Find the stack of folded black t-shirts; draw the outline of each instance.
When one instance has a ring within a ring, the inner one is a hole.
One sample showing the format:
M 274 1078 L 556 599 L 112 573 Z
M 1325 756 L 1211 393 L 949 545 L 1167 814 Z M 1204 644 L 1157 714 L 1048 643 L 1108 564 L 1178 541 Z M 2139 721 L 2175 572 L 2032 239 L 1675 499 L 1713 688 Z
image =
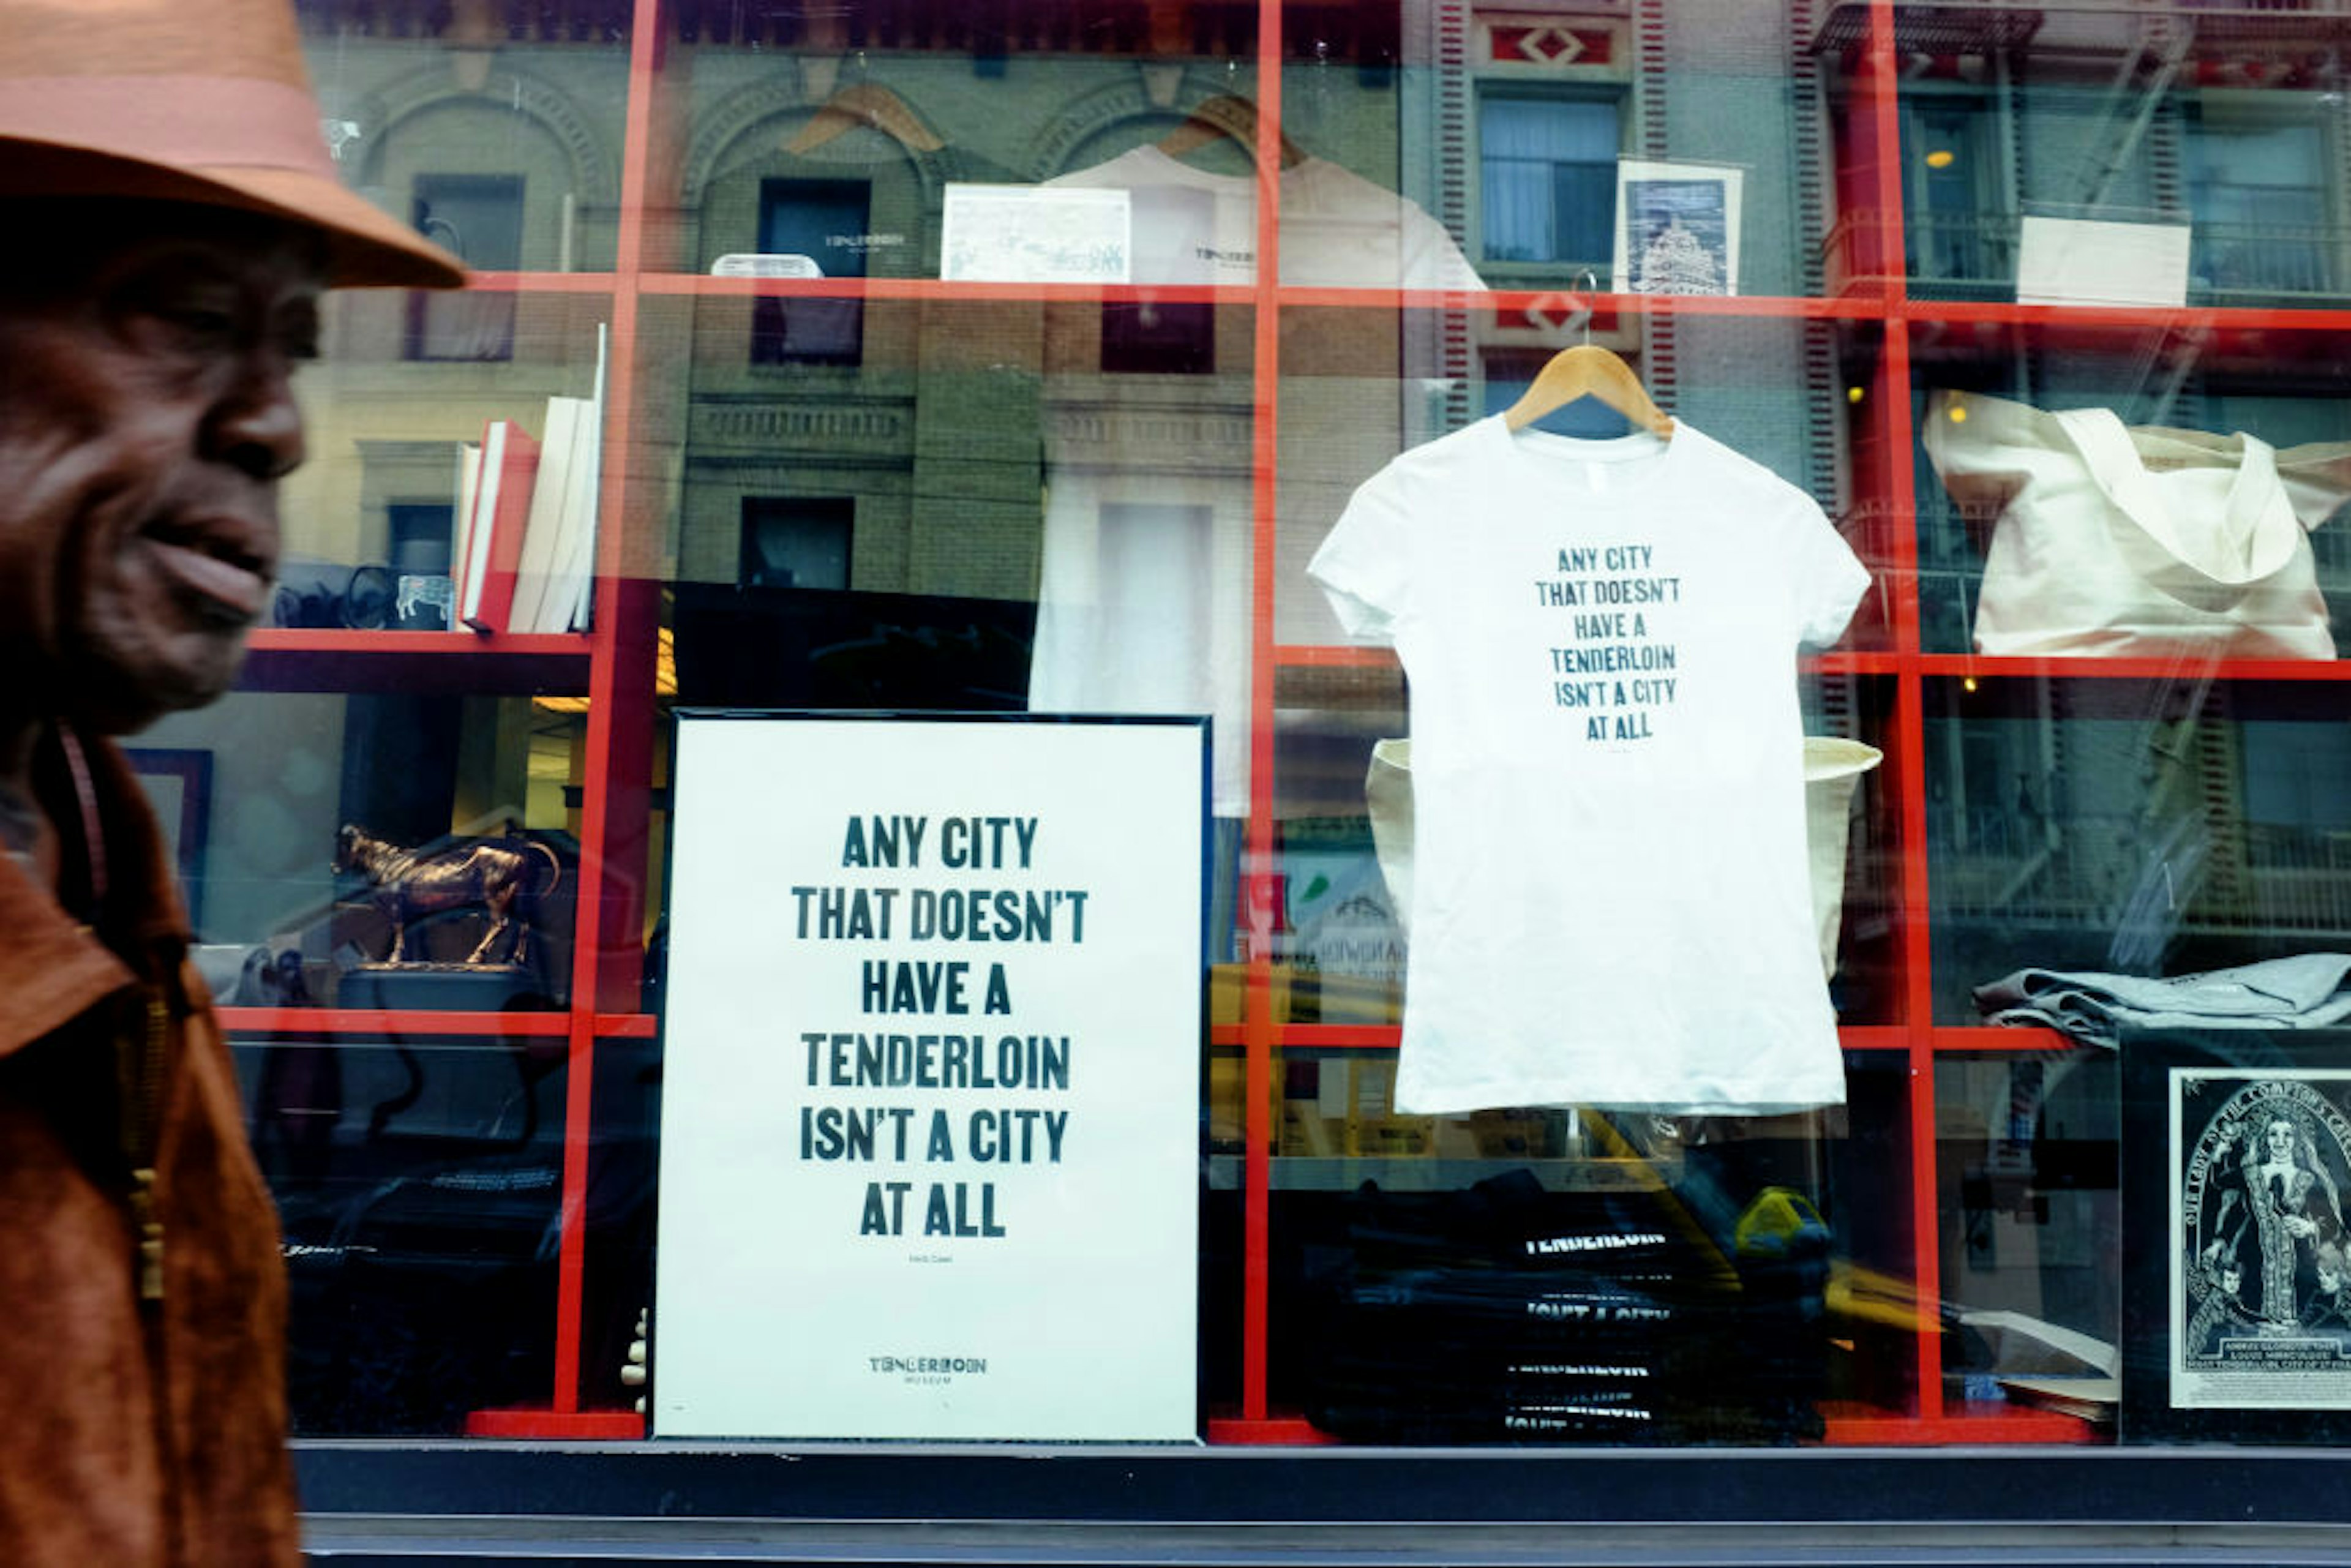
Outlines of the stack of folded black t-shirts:
M 1790 1442 L 1819 1435 L 1814 1407 L 1827 1364 L 1823 1312 L 1828 1237 L 1819 1223 L 1746 1227 L 1744 1242 L 1711 1235 L 1661 1194 L 1552 1193 L 1522 1170 L 1451 1194 L 1388 1194 L 1368 1182 L 1352 1199 L 1343 1238 L 1307 1262 L 1316 1329 L 1305 1354 L 1308 1417 L 1333 1437 L 1374 1442 L 1672 1444 Z

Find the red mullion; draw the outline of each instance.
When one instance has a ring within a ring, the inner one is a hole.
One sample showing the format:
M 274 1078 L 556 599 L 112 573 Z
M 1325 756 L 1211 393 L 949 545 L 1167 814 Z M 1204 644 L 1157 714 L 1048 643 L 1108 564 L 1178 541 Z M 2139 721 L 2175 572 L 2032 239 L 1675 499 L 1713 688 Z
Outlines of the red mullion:
M 691 298 L 810 298 L 871 301 L 1062 303 L 1087 305 L 1121 302 L 1244 305 L 1255 303 L 1254 285 L 1111 284 L 947 280 L 925 277 L 837 277 L 805 279 L 729 277 L 647 271 L 639 277 L 639 290 L 647 295 Z
M 1923 655 L 1917 662 L 1922 674 L 1932 676 L 1991 679 L 2174 682 L 2184 677 L 2183 660 L 2171 657 L 1984 656 L 1972 654 Z M 2228 660 L 2228 678 L 2233 681 L 2291 682 L 2337 684 L 2351 681 L 2351 662 L 2297 659 Z M 2189 668 L 2201 668 L 2202 661 L 2189 661 Z
M 590 638 L 590 697 L 569 1011 L 552 1408 L 544 1425 L 517 1412 L 496 1429 L 506 1436 L 611 1435 L 611 1414 L 580 1410 L 585 1205 L 591 1140 L 592 1075 L 599 1011 L 637 956 L 632 927 L 639 923 L 650 758 L 655 583 L 623 583 L 632 541 L 622 537 L 628 496 L 613 454 L 626 451 L 632 418 L 652 113 L 661 17 L 660 0 L 641 0 L 634 9 L 612 321 L 607 356 L 593 629 Z M 636 863 L 614 876 L 615 863 L 634 845 Z
M 1855 75 L 1855 90 L 1848 125 L 1855 141 L 1852 152 L 1859 178 L 1852 193 L 1876 219 L 1855 242 L 1865 249 L 1859 270 L 1881 280 L 1884 298 L 1897 310 L 1907 293 L 1897 55 L 1893 0 L 1870 0 L 1869 24 L 1863 54 Z
M 2223 334 L 2285 331 L 2299 334 L 2338 334 L 2351 328 L 2351 309 L 2278 307 L 2189 307 L 2048 306 L 2003 301 L 1921 300 L 1905 302 L 1901 313 L 1917 321 L 2005 324 L 2023 328 L 2064 328 L 2091 334 L 2101 332 L 2143 332 L 2151 327 L 2172 331 Z
M 1940 1292 L 1937 1175 L 1935 1165 L 1935 1046 L 1924 747 L 1923 676 L 1919 669 L 1917 557 L 1910 418 L 1907 324 L 1897 320 L 1886 326 L 1882 383 L 1893 390 L 1878 411 L 1886 442 L 1880 480 L 1889 497 L 1899 498 L 1891 515 L 1911 521 L 1907 530 L 1896 529 L 1895 560 L 1907 565 L 1897 584 L 1897 646 L 1892 728 L 1887 746 L 1892 788 L 1899 810 L 1901 959 L 1905 976 L 1903 1021 L 1908 1043 L 1912 1271 L 1922 1320 L 1917 1342 L 1918 1418 L 1928 1423 L 1943 1418 L 1939 1338 L 1927 1325 Z
M 1857 75 L 1856 134 L 1863 140 L 1869 202 L 1876 212 L 1875 267 L 1888 307 L 1877 383 L 1876 429 L 1883 443 L 1876 476 L 1889 524 L 1890 562 L 1896 575 L 1893 624 L 1896 672 L 1888 764 L 1900 818 L 1900 950 L 1906 978 L 1903 1020 L 1907 1038 L 1912 1270 L 1919 1319 L 1916 1341 L 1916 1420 L 1925 1431 L 1946 1419 L 1938 1333 L 1940 1288 L 1937 1175 L 1935 1167 L 1935 1052 L 1921 675 L 1915 477 L 1912 456 L 1910 342 L 1902 308 L 1907 295 L 1897 59 L 1894 0 L 1871 0 L 1865 57 Z
M 1259 0 L 1256 276 L 1252 294 L 1253 359 L 1250 807 L 1246 832 L 1244 914 L 1249 936 L 1243 1012 L 1244 1081 L 1243 1235 L 1240 1425 L 1267 1421 L 1270 1262 L 1271 1062 L 1278 1032 L 1270 1013 L 1273 913 L 1281 888 L 1274 864 L 1274 745 L 1276 555 L 1280 306 L 1280 229 L 1282 28 L 1281 0 Z

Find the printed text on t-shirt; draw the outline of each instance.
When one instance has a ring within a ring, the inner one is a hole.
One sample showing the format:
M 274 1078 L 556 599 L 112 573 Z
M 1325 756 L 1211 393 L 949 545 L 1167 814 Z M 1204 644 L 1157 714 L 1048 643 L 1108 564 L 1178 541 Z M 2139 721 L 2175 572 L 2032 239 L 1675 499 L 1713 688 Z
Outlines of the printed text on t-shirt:
M 1619 744 L 1653 738 L 1653 716 L 1676 703 L 1679 692 L 1678 649 L 1650 619 L 1681 603 L 1681 577 L 1658 572 L 1654 545 L 1627 544 L 1558 549 L 1552 572 L 1532 580 L 1540 607 L 1564 612 L 1567 641 L 1548 646 L 1553 706 L 1582 714 L 1586 741 Z

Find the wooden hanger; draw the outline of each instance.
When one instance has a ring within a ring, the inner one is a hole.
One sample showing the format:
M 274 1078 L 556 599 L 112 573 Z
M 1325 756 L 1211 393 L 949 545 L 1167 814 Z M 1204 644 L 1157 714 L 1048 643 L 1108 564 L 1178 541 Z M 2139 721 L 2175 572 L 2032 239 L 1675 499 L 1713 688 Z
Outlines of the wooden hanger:
M 1227 137 L 1240 143 L 1254 161 L 1259 140 L 1259 114 L 1251 100 L 1235 94 L 1221 94 L 1203 100 L 1192 110 L 1185 120 L 1156 143 L 1158 152 L 1174 158 Z M 1307 156 L 1285 133 L 1280 137 L 1280 165 L 1284 168 L 1296 167 Z
M 877 84 L 861 81 L 838 89 L 820 106 L 799 131 L 784 145 L 786 152 L 802 154 L 831 141 L 848 131 L 862 126 L 874 127 L 914 152 L 932 152 L 946 144 L 894 90 Z
M 1614 351 L 1596 344 L 1582 343 L 1560 350 L 1543 366 L 1526 392 L 1503 413 L 1506 428 L 1514 432 L 1586 396 L 1592 396 L 1660 438 L 1670 440 L 1675 429 L 1675 420 L 1657 407 L 1631 367 Z

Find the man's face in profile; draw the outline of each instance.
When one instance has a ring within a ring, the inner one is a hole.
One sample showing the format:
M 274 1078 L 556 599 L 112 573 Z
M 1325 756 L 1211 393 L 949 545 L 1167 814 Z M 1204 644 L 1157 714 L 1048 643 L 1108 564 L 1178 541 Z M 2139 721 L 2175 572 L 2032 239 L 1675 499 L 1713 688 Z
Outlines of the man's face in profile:
M 43 202 L 45 255 L 0 266 L 0 659 L 22 702 L 113 734 L 139 728 L 164 712 L 207 704 L 230 687 L 247 631 L 266 610 L 279 550 L 276 486 L 304 456 L 302 421 L 290 387 L 295 368 L 315 354 L 323 256 L 308 230 L 253 214 L 170 203 Z

